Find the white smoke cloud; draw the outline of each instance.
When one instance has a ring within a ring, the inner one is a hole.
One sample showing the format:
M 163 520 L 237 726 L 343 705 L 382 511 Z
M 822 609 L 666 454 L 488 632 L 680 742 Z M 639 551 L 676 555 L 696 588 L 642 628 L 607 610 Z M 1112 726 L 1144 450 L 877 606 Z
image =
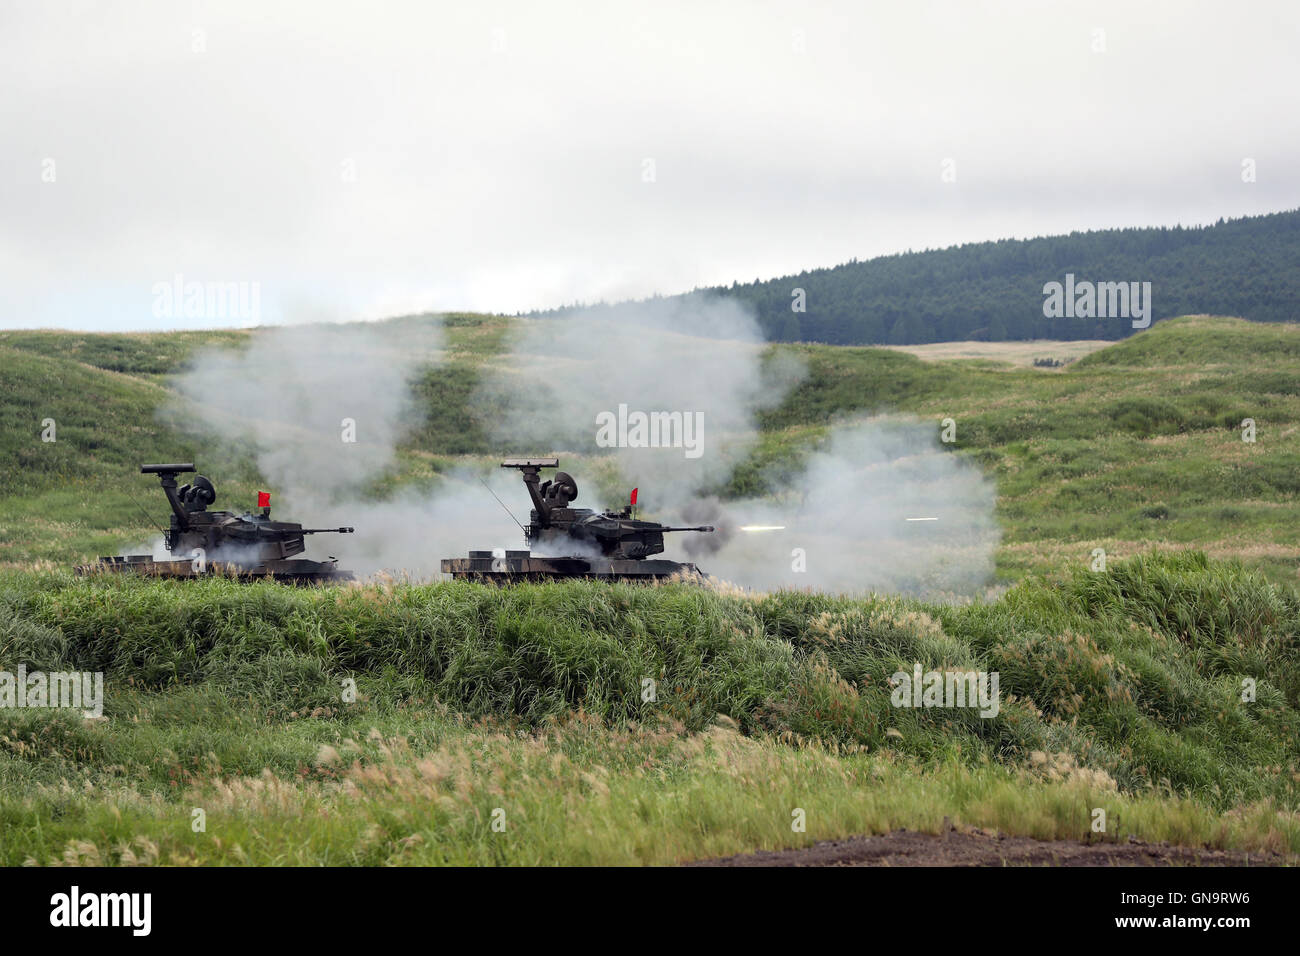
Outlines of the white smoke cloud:
M 428 540 L 428 529 L 416 526 L 391 503 L 367 501 L 366 487 L 394 466 L 399 441 L 421 423 L 425 412 L 414 399 L 412 384 L 423 369 L 442 361 L 443 333 L 439 320 L 426 318 L 374 323 L 287 326 L 256 330 L 241 349 L 213 348 L 198 353 L 173 383 L 178 400 L 162 410 L 163 421 L 182 431 L 212 440 L 228 454 L 250 453 L 274 497 L 275 516 L 311 527 L 355 526 L 356 534 L 342 538 L 334 535 L 308 536 L 306 556 L 319 558 L 332 554 L 342 557 L 341 566 L 366 571 L 392 566 L 393 560 L 417 553 L 416 542 Z M 209 470 L 221 490 L 219 463 L 200 463 L 200 470 Z
M 413 400 L 411 383 L 422 368 L 441 361 L 442 328 L 436 320 L 401 320 L 387 323 L 274 327 L 254 332 L 245 346 L 238 349 L 215 348 L 199 353 L 173 384 L 182 401 L 164 410 L 165 419 L 175 427 L 235 444 L 252 445 L 258 468 L 271 485 L 293 502 L 319 505 L 344 496 L 353 496 L 393 464 L 398 441 L 418 423 L 423 412 Z
M 484 383 L 479 399 L 502 410 L 492 424 L 492 438 L 506 450 L 566 453 L 610 457 L 627 488 L 638 485 L 649 500 L 664 508 L 725 482 L 735 466 L 746 459 L 759 436 L 754 416 L 762 409 L 778 405 L 804 371 L 788 353 L 764 363 L 766 343 L 752 312 L 734 300 L 716 299 L 699 302 L 658 300 L 621 308 L 581 310 L 558 318 L 522 321 L 506 364 Z M 597 415 L 618 416 L 621 405 L 629 413 L 680 413 L 702 422 L 697 458 L 684 447 L 625 447 L 608 450 L 597 446 Z
M 667 534 L 665 558 L 695 560 L 712 576 L 759 589 L 786 587 L 940 595 L 977 593 L 989 583 L 998 536 L 994 487 L 972 462 L 941 447 L 934 424 L 886 417 L 835 425 L 795 475 L 769 476 L 775 492 L 760 499 L 719 502 L 713 494 L 756 447 L 758 412 L 782 403 L 805 372 L 787 353 L 769 354 L 753 315 L 734 301 L 663 302 L 512 323 L 510 351 L 487 365 L 473 402 L 490 438 L 495 460 L 515 455 L 557 455 L 580 484 L 575 507 L 620 508 L 630 487 L 639 486 L 644 517 L 672 524 L 716 524 L 716 534 Z M 521 549 L 530 503 L 517 472 L 468 461 L 430 486 L 408 486 L 379 501 L 366 487 L 395 463 L 398 443 L 428 413 L 413 401 L 411 384 L 423 368 L 441 360 L 441 328 L 427 319 L 383 323 L 285 328 L 255 333 L 246 349 L 202 352 L 176 384 L 182 400 L 166 416 L 174 425 L 251 444 L 259 470 L 284 496 L 282 513 L 311 526 L 354 525 L 358 533 L 343 540 L 309 540 L 309 554 L 338 553 L 342 566 L 365 574 L 382 569 L 424 579 L 438 574 L 440 561 L 472 550 Z M 596 444 L 597 416 L 622 405 L 632 411 L 700 414 L 704 424 L 700 456 L 690 458 L 682 448 L 602 448 Z M 356 421 L 356 444 L 341 441 L 342 419 Z M 782 526 L 780 531 L 746 532 L 749 525 Z
M 994 569 L 994 556 L 1000 535 L 994 516 L 996 488 L 971 461 L 948 451 L 939 443 L 936 425 L 909 419 L 879 418 L 834 427 L 824 448 L 811 456 L 804 471 L 779 498 L 716 503 L 713 516 L 697 509 L 692 518 L 712 517 L 728 529 L 724 535 L 693 540 L 686 546 L 708 572 L 722 579 L 760 589 L 791 587 L 843 592 L 895 592 L 933 596 L 977 594 L 988 585 Z M 744 531 L 740 528 L 756 526 L 773 530 Z

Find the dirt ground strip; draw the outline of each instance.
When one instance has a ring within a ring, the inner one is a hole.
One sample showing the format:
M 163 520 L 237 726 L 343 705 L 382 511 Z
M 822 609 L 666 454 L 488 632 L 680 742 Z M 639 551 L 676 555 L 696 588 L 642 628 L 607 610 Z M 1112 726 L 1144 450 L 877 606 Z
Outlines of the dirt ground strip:
M 877 347 L 906 352 L 926 361 L 938 361 L 956 359 L 978 359 L 1000 361 L 1022 366 L 1031 366 L 1036 359 L 1045 358 L 1071 361 L 1116 343 L 1108 340 L 1031 340 L 1030 341 L 996 342 L 963 341 L 901 346 L 887 345 Z
M 1296 865 L 1299 860 L 1274 854 L 1204 849 L 1132 841 L 1120 843 L 1087 843 L 1076 841 L 1045 841 L 1022 837 L 1012 837 L 981 830 L 951 831 L 937 835 L 899 829 L 884 835 L 822 842 L 806 848 L 780 851 L 765 851 L 685 864 L 691 866 L 1146 866 L 1267 866 Z

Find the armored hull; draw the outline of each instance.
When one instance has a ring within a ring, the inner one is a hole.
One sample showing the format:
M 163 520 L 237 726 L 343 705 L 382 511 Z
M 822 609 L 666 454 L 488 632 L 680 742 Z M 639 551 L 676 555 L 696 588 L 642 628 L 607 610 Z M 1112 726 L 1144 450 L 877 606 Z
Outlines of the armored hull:
M 694 564 L 663 560 L 640 560 L 569 556 L 535 556 L 526 550 L 508 550 L 494 554 L 490 551 L 470 551 L 467 558 L 445 559 L 441 560 L 441 571 L 459 580 L 470 580 L 504 585 L 517 582 L 574 579 L 639 582 L 667 581 L 671 579 L 702 580 L 703 576 Z
M 195 579 L 213 576 L 222 576 L 243 579 L 269 579 L 299 584 L 347 581 L 355 579 L 351 571 L 337 569 L 337 561 L 316 561 L 304 559 L 266 561 L 255 564 L 215 561 L 205 564 L 200 571 L 191 559 L 155 560 L 149 555 L 101 556 L 94 563 L 75 567 L 75 572 L 83 575 L 99 573 L 124 574 L 137 574 L 153 577 L 173 579 Z

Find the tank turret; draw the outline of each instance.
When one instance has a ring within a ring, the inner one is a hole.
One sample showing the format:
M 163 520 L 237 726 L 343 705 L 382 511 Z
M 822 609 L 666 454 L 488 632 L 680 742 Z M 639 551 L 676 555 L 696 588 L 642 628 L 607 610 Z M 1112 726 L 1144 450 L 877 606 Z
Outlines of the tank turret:
M 216 499 L 215 487 L 208 478 L 198 474 L 191 483 L 177 487 L 176 475 L 195 471 L 194 464 L 149 464 L 141 467 L 141 473 L 158 475 L 172 511 L 170 527 L 164 533 L 165 547 L 177 557 L 189 557 L 195 549 L 200 549 L 210 560 L 226 560 L 243 565 L 253 565 L 270 561 L 281 561 L 302 553 L 305 549 L 304 535 L 322 533 L 353 533 L 352 527 L 324 528 L 303 528 L 300 523 L 271 520 L 269 503 L 258 512 L 207 511 Z
M 554 553 L 567 547 L 587 549 L 595 546 L 604 557 L 629 560 L 643 560 L 664 551 L 663 533 L 684 531 L 713 532 L 713 526 L 675 527 L 633 518 L 631 505 L 618 512 L 597 512 L 590 509 L 575 509 L 568 506 L 578 497 L 577 483 L 568 473 L 557 471 L 553 479 L 542 482 L 540 476 L 541 468 L 558 468 L 558 458 L 541 459 L 507 459 L 501 466 L 519 469 L 534 505 L 525 534 L 529 545 Z

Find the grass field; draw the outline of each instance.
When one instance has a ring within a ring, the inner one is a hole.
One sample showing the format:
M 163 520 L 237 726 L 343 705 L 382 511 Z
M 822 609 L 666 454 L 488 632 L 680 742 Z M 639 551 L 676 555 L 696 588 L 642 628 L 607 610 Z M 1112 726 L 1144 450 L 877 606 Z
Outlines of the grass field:
M 944 817 L 1033 837 L 1084 837 L 1098 808 L 1110 821 L 1102 839 L 1142 838 L 1256 850 L 1300 852 L 1296 755 L 1300 600 L 1253 572 L 1184 555 L 1134 559 L 1108 571 L 1024 582 L 993 604 L 954 607 L 788 593 L 759 597 L 728 596 L 680 585 L 657 588 L 570 583 L 497 590 L 463 583 L 299 590 L 216 579 L 198 584 L 73 578 L 64 572 L 7 572 L 0 580 L 0 664 L 52 670 L 99 670 L 107 675 L 105 719 L 14 710 L 0 736 L 0 808 L 5 862 L 667 862 L 898 827 L 936 831 Z M 889 677 L 917 661 L 926 669 L 998 671 L 1003 705 L 991 720 L 966 710 L 891 707 Z M 796 809 L 810 822 L 802 834 L 789 830 Z M 1253 701 L 1241 700 L 1244 678 L 1257 681 Z M 648 676 L 658 685 L 652 702 L 641 691 Z M 492 830 L 493 812 L 504 814 L 505 831 Z
M 761 445 L 728 486 L 734 494 L 763 490 L 769 464 L 797 458 L 835 421 L 889 410 L 957 422 L 957 445 L 998 481 L 1000 597 L 960 606 L 791 592 L 757 595 L 569 583 L 496 590 L 458 583 L 400 583 L 299 590 L 268 584 L 154 582 L 71 577 L 67 564 L 150 536 L 134 502 L 140 460 L 211 459 L 218 450 L 172 434 L 154 420 L 170 372 L 199 344 L 238 341 L 243 332 L 137 336 L 0 332 L 0 455 L 0 669 L 97 670 L 106 675 L 105 720 L 28 709 L 0 715 L 0 862 L 412 863 L 671 862 L 906 826 L 936 833 L 944 819 L 1047 838 L 1141 839 L 1300 853 L 1300 547 L 1295 543 L 1300 328 L 1197 316 L 1172 321 L 1051 370 L 1023 365 L 1022 357 L 934 358 L 881 349 L 786 346 L 805 360 L 809 376 L 782 405 L 763 414 Z M 451 316 L 443 363 L 419 381 L 420 397 L 438 412 L 399 449 L 398 466 L 378 493 L 496 453 L 469 398 L 484 367 L 501 359 L 511 318 Z M 890 706 L 891 674 L 923 669 L 999 672 L 1002 708 L 990 719 L 966 710 Z M 221 485 L 250 496 L 259 479 L 248 459 L 227 462 Z M 1105 573 L 1088 569 L 1096 547 L 1109 553 Z M 40 442 L 44 418 L 57 422 L 58 442 Z M 1106 810 L 1106 832 L 1092 833 L 1095 809 Z M 1241 440 L 1244 418 L 1255 420 L 1255 442 Z
M 1051 370 L 986 359 L 925 360 L 887 349 L 787 346 L 808 363 L 809 376 L 781 406 L 762 415 L 763 436 L 752 461 L 738 468 L 727 490 L 733 494 L 762 492 L 764 468 L 797 455 L 825 434 L 827 422 L 887 410 L 956 421 L 957 448 L 975 458 L 997 480 L 1003 541 L 997 561 L 1004 580 L 1073 563 L 1087 564 L 1095 547 L 1121 559 L 1151 548 L 1195 548 L 1262 568 L 1274 581 L 1297 581 L 1300 546 L 1292 529 L 1300 525 L 1300 458 L 1293 437 L 1300 422 L 1300 327 L 1194 316 L 1160 323 L 1150 330 Z M 221 458 L 221 486 L 247 498 L 258 480 L 251 465 L 158 426 L 152 413 L 165 396 L 161 375 L 200 343 L 232 341 L 245 332 L 126 336 L 0 332 L 0 362 L 7 386 L 0 410 L 0 452 L 11 465 L 0 474 L 0 565 L 84 559 L 152 536 L 133 498 L 143 495 L 134 465 L 143 459 Z M 468 403 L 483 367 L 499 361 L 511 319 L 453 315 L 447 329 L 447 361 L 425 374 L 417 391 L 432 413 L 399 450 L 399 467 L 383 487 L 431 479 L 465 458 L 489 461 L 503 453 L 487 442 L 483 411 Z M 57 421 L 57 443 L 38 440 L 46 417 Z M 1257 424 L 1254 443 L 1243 442 L 1241 422 L 1250 417 Z

